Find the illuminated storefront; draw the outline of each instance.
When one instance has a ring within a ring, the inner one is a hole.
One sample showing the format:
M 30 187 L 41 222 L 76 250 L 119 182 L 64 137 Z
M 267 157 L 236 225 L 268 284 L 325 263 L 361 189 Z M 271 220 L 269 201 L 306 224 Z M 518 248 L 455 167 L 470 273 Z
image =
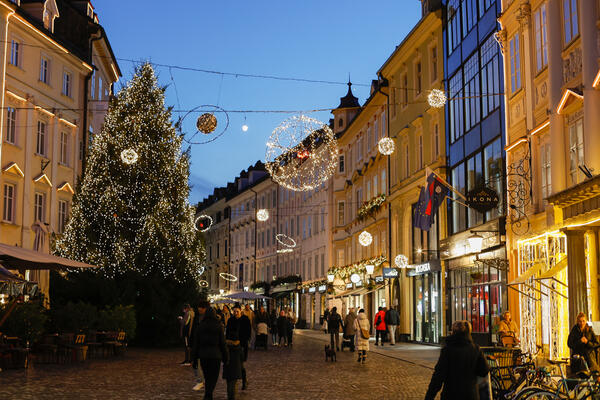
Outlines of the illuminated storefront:
M 442 332 L 441 283 L 441 264 L 439 260 L 435 259 L 421 264 L 410 265 L 407 275 L 412 278 L 413 290 L 414 297 L 413 302 L 413 309 L 414 335 L 413 340 L 421 342 L 432 343 L 439 343 Z

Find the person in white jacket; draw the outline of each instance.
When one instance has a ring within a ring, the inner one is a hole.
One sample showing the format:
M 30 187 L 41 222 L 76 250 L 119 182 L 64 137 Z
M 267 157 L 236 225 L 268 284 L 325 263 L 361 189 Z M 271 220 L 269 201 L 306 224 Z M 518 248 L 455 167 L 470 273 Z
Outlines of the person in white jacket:
M 357 341 L 358 359 L 357 361 L 364 364 L 366 361 L 367 352 L 369 349 L 370 327 L 370 323 L 368 318 L 365 313 L 364 309 L 360 309 L 357 317 L 354 323 L 354 325 L 356 332 Z

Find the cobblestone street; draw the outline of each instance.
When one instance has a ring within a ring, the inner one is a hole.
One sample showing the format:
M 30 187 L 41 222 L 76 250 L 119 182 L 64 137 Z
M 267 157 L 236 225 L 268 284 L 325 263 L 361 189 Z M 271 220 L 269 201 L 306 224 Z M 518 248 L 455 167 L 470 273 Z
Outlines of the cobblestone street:
M 325 362 L 323 348 L 327 335 L 296 334 L 293 348 L 272 348 L 250 352 L 247 366 L 249 381 L 249 389 L 238 394 L 240 399 L 422 399 L 433 370 L 424 362 L 414 363 L 371 352 L 366 365 L 357 364 L 355 356 L 347 351 L 337 354 L 337 363 Z M 27 371 L 13 370 L 0 372 L 0 399 L 173 399 L 202 398 L 203 392 L 191 391 L 194 382 L 191 368 L 179 366 L 183 353 L 176 349 L 143 349 L 131 348 L 125 357 L 102 360 L 92 360 L 85 363 L 64 366 L 48 365 L 38 365 Z M 225 399 L 225 380 L 219 379 L 214 399 Z

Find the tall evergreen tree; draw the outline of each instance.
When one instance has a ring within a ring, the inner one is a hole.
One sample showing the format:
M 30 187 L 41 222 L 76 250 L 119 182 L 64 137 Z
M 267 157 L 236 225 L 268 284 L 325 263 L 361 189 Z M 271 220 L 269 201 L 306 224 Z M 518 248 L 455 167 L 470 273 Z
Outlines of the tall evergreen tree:
M 119 277 L 134 271 L 144 276 L 172 278 L 180 282 L 197 280 L 205 254 L 200 239 L 200 235 L 194 228 L 194 210 L 188 203 L 189 154 L 181 151 L 182 138 L 177 133 L 171 121 L 171 111 L 165 107 L 164 89 L 158 86 L 157 78 L 151 65 L 147 63 L 137 68 L 133 78 L 110 103 L 102 131 L 93 138 L 84 178 L 78 188 L 73 201 L 72 214 L 64 233 L 56 242 L 56 252 L 60 255 L 99 266 L 98 272 L 108 278 Z

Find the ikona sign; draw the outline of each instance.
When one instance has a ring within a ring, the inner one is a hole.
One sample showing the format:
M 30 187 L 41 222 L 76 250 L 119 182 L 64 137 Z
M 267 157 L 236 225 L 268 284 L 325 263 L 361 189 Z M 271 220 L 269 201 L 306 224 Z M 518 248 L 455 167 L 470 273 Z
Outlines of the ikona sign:
M 487 187 L 482 186 L 474 189 L 470 191 L 466 194 L 466 202 L 467 206 L 476 210 L 482 213 L 489 211 L 495 208 L 499 201 L 499 197 L 496 191 Z

